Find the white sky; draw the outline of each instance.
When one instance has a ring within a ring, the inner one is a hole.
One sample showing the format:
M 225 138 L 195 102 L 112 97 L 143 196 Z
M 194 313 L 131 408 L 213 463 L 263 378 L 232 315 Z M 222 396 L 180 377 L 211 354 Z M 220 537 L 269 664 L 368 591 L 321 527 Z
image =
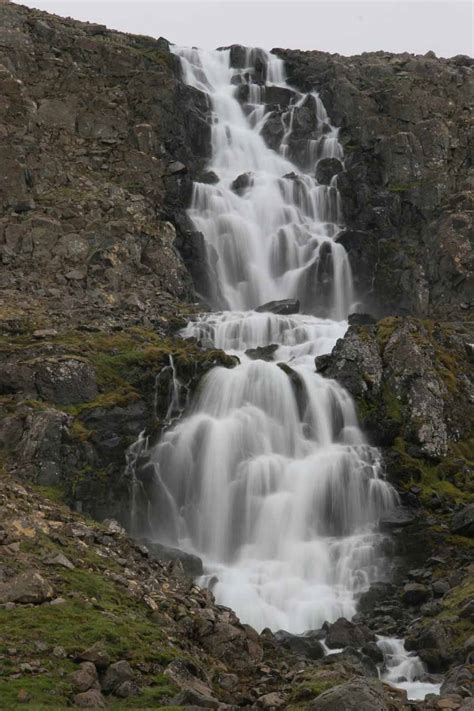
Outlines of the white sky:
M 393 52 L 407 51 L 419 54 L 432 50 L 439 56 L 449 57 L 458 54 L 473 54 L 473 3 L 465 0 L 215 0 L 23 0 L 21 4 L 77 19 L 105 24 L 110 28 L 132 33 L 162 36 L 179 45 L 193 45 L 209 49 L 234 43 L 267 48 L 278 47 L 320 50 L 348 55 L 381 49 Z

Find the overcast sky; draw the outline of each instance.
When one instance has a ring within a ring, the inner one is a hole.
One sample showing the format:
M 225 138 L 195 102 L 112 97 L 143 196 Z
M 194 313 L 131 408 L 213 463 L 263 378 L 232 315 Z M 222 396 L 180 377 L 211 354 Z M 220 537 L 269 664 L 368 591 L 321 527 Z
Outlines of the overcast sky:
M 105 24 L 111 28 L 133 33 L 162 36 L 179 45 L 197 46 L 209 49 L 234 43 L 267 48 L 282 47 L 320 50 L 348 55 L 381 49 L 394 52 L 408 51 L 419 54 L 432 50 L 439 56 L 449 57 L 458 54 L 473 54 L 473 3 L 465 0 L 373 0 L 368 2 L 359 0 L 205 0 L 23 0 L 22 4 L 78 19 Z

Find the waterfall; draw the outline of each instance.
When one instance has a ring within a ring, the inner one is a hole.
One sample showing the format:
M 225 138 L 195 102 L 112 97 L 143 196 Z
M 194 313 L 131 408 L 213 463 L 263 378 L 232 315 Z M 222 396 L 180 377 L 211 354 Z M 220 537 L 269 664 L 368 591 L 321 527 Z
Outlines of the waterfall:
M 298 633 L 355 613 L 357 594 L 383 576 L 382 536 L 377 530 L 377 519 L 396 504 L 396 493 L 383 478 L 378 450 L 368 445 L 358 425 L 353 402 L 343 388 L 315 373 L 314 357 L 331 351 L 337 339 L 343 337 L 354 298 L 348 257 L 335 238 L 343 225 L 336 179 L 323 186 L 314 178 L 317 161 L 330 157 L 344 160 L 338 137 L 317 94 L 300 94 L 285 83 L 283 61 L 261 50 L 247 50 L 240 67 L 232 67 L 231 49 L 209 52 L 193 49 L 174 49 L 180 58 L 185 82 L 208 94 L 212 113 L 212 157 L 208 168 L 218 175 L 216 184 L 195 183 L 189 215 L 195 229 L 203 234 L 218 296 L 212 297 L 211 311 L 190 322 L 182 334 L 237 355 L 241 364 L 232 369 L 216 367 L 207 374 L 182 419 L 167 430 L 151 453 L 156 485 L 148 511 L 146 535 L 168 545 L 177 546 L 202 557 L 206 573 L 200 584 L 210 585 L 219 603 L 232 607 L 243 620 L 259 630 L 266 627 Z M 265 301 L 298 299 L 301 313 L 284 315 L 258 309 Z M 273 345 L 265 359 L 256 359 L 252 350 Z

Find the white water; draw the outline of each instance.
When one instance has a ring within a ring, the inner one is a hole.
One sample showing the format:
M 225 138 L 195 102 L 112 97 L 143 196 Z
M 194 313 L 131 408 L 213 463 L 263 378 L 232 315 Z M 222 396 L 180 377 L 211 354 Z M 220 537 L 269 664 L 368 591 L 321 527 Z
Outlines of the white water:
M 424 699 L 427 694 L 438 694 L 442 685 L 419 681 L 426 672 L 425 666 L 419 657 L 413 653 L 409 652 L 405 649 L 403 640 L 393 638 L 379 637 L 377 643 L 384 655 L 384 669 L 381 674 L 382 680 L 395 687 L 406 690 L 409 700 L 415 700 Z
M 184 334 L 239 355 L 241 364 L 233 369 L 215 368 L 204 379 L 198 395 L 182 420 L 166 432 L 152 454 L 156 475 L 156 490 L 146 519 L 147 535 L 202 556 L 207 574 L 201 582 L 211 586 L 219 603 L 232 607 L 241 618 L 259 630 L 266 627 L 300 633 L 342 616 L 349 618 L 355 613 L 355 595 L 384 574 L 376 520 L 397 502 L 394 490 L 381 478 L 379 452 L 367 444 L 357 422 L 352 400 L 340 386 L 315 374 L 314 356 L 329 352 L 348 327 L 345 320 L 353 302 L 351 275 L 346 253 L 334 239 L 340 228 L 339 196 L 335 186 L 322 186 L 291 162 L 293 123 L 310 118 L 315 125 L 305 152 L 306 163 L 330 155 L 342 156 L 342 150 L 318 96 L 295 94 L 291 105 L 280 117 L 285 130 L 279 153 L 268 148 L 260 133 L 267 117 L 262 98 L 272 83 L 285 87 L 283 64 L 277 57 L 259 51 L 267 66 L 267 89 L 252 82 L 249 94 L 254 104 L 243 108 L 235 98 L 236 84 L 252 74 L 256 53 L 248 51 L 248 70 L 233 70 L 229 65 L 229 51 L 206 52 L 178 48 L 186 82 L 208 93 L 213 111 L 212 158 L 209 167 L 220 177 L 216 185 L 195 184 L 190 216 L 196 229 L 204 234 L 210 264 L 214 264 L 216 291 L 214 306 L 229 309 L 203 315 L 185 329 Z M 251 311 L 264 301 L 299 297 L 304 314 L 284 316 Z M 248 359 L 245 349 L 277 343 L 274 363 Z M 232 182 L 243 172 L 252 172 L 251 185 L 239 194 L 231 189 Z M 289 365 L 286 373 L 277 363 Z

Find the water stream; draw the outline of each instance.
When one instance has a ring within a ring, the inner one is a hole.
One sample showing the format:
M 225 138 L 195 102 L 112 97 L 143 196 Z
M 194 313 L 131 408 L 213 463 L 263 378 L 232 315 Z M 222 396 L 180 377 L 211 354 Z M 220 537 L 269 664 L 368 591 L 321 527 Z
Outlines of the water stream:
M 282 60 L 261 50 L 248 50 L 242 67 L 232 68 L 229 50 L 210 52 L 193 49 L 174 49 L 180 57 L 185 81 L 208 95 L 213 117 L 211 170 L 219 177 L 215 184 L 195 183 L 189 216 L 195 228 L 204 235 L 209 265 L 213 267 L 213 310 L 189 323 L 183 334 L 237 355 L 241 363 L 232 369 L 217 367 L 208 373 L 184 417 L 167 430 L 151 454 L 157 481 L 147 523 L 155 540 L 195 553 L 203 559 L 206 573 L 200 583 L 211 586 L 218 602 L 233 608 L 242 620 L 261 630 L 266 627 L 300 633 L 342 616 L 350 619 L 356 611 L 356 595 L 387 574 L 377 520 L 398 502 L 396 492 L 382 477 L 379 451 L 365 441 L 350 397 L 338 384 L 315 373 L 314 357 L 330 352 L 347 327 L 346 317 L 355 306 L 348 255 L 336 239 L 343 223 L 336 178 L 322 186 L 313 178 L 317 160 L 332 157 L 344 160 L 338 137 L 317 94 L 301 94 L 286 85 Z M 301 313 L 282 315 L 254 310 L 266 301 L 298 298 Z M 268 147 L 262 135 L 268 120 L 281 129 L 277 150 Z M 248 350 L 272 345 L 264 361 Z M 279 91 L 287 105 L 278 113 L 273 102 Z

